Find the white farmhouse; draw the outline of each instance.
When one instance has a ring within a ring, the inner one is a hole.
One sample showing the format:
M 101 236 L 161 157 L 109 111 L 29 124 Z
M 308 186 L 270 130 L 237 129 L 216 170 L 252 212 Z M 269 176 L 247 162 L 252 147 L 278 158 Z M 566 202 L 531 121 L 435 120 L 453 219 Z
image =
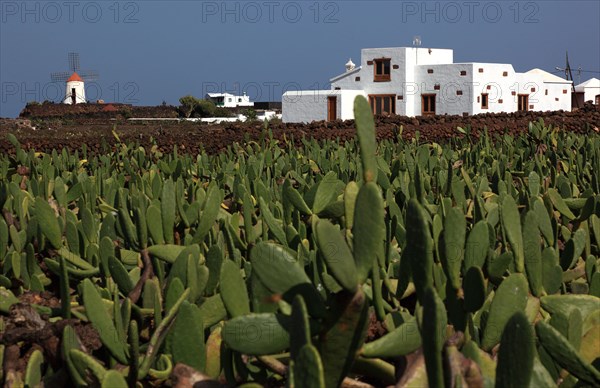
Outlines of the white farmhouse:
M 237 96 L 229 93 L 208 93 L 204 98 L 209 99 L 214 102 L 217 107 L 235 108 L 236 107 L 253 107 L 254 103 L 250 101 L 250 97 L 245 93 L 241 96 Z
M 577 94 L 583 93 L 583 102 L 592 101 L 595 105 L 600 105 L 600 80 L 596 78 L 592 78 L 574 87 Z
M 453 63 L 453 50 L 410 47 L 378 48 L 361 49 L 361 65 L 356 67 L 351 60 L 347 63 L 345 72 L 331 79 L 331 90 L 321 90 L 289 91 L 284 94 L 282 100 L 283 122 L 308 122 L 320 120 L 353 119 L 353 101 L 358 94 L 368 99 L 375 114 L 394 114 L 410 116 L 443 114 L 458 115 L 470 115 L 489 112 L 499 112 L 563 110 L 571 111 L 571 99 L 572 81 L 567 81 L 540 69 L 534 69 L 524 73 L 516 73 L 511 64 L 474 63 Z

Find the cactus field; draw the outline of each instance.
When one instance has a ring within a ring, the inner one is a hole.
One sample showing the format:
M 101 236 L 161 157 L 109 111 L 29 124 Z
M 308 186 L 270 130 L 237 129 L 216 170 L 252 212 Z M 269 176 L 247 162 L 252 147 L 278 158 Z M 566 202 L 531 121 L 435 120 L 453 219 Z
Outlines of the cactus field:
M 60 386 L 131 387 L 326 387 L 600 387 L 600 134 L 588 128 L 574 132 L 539 120 L 525 124 L 519 134 L 461 126 L 442 140 L 421 137 L 417 128 L 408 140 L 399 125 L 384 139 L 376 139 L 375 122 L 366 99 L 355 100 L 355 139 L 323 139 L 275 137 L 266 125 L 259 138 L 230 145 L 212 154 L 122 140 L 117 126 L 113 141 L 103 152 L 88 152 L 87 147 L 37 150 L 23 145 L 12 133 L 3 140 L 10 150 L 0 155 L 0 380 L 5 387 L 56 387 Z

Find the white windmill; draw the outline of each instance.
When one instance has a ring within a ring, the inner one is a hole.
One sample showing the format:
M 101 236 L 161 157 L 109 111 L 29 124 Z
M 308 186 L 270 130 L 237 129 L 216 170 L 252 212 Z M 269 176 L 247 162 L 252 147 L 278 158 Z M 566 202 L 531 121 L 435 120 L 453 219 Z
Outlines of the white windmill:
M 52 82 L 66 82 L 66 89 L 63 103 L 68 104 L 73 104 L 86 103 L 85 88 L 84 82 L 97 80 L 98 74 L 94 71 L 80 71 L 79 53 L 71 52 L 68 55 L 69 72 L 55 72 L 50 74 Z

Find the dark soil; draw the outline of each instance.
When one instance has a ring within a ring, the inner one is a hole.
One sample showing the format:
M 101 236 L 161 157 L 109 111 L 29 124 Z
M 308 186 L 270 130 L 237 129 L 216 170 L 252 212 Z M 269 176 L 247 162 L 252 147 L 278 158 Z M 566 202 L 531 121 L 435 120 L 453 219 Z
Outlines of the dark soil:
M 55 296 L 52 292 L 47 291 L 39 292 L 31 291 L 27 291 L 19 296 L 19 301 L 24 304 L 28 305 L 35 304 L 42 306 L 53 308 L 56 308 L 60 307 L 60 299 Z
M 33 303 L 55 307 L 56 301 L 50 294 L 42 296 L 38 293 L 26 293 L 20 298 L 21 302 L 11 306 L 9 316 L 4 319 L 5 329 L 0 335 L 0 344 L 6 345 L 3 367 L 7 376 L 14 375 L 14 372 L 24 372 L 29 358 L 34 350 L 40 350 L 43 354 L 45 359 L 54 367 L 59 367 L 62 363 L 60 341 L 64 327 L 68 325 L 72 326 L 81 342 L 82 347 L 91 352 L 98 349 L 102 346 L 98 333 L 91 324 L 82 322 L 77 319 L 65 319 L 50 323 L 48 316 L 41 315 L 28 303 Z
M 180 152 L 195 154 L 201 152 L 216 153 L 235 142 L 255 141 L 264 136 L 264 124 L 259 122 L 247 123 L 231 123 L 216 125 L 187 122 L 133 122 L 117 118 L 98 118 L 92 113 L 88 116 L 80 115 L 75 118 L 31 119 L 0 119 L 0 152 L 14 152 L 13 146 L 6 139 L 7 133 L 14 133 L 25 150 L 34 149 L 43 153 L 67 147 L 71 150 L 79 149 L 85 144 L 90 153 L 104 152 L 118 142 L 112 132 L 114 128 L 122 142 L 134 142 L 144 147 L 149 147 L 156 143 L 161 152 L 172 152 L 175 146 Z M 377 139 L 396 139 L 402 127 L 402 138 L 409 139 L 419 132 L 421 141 L 444 142 L 461 135 L 456 127 L 471 128 L 471 137 L 478 138 L 486 127 L 491 136 L 499 134 L 515 134 L 526 131 L 530 122 L 535 122 L 542 118 L 545 124 L 578 133 L 598 132 L 600 127 L 600 109 L 590 104 L 574 112 L 529 112 L 486 114 L 471 116 L 424 116 L 411 118 L 403 116 L 376 117 Z M 271 123 L 270 128 L 275 139 L 293 139 L 299 144 L 302 137 L 312 137 L 318 140 L 329 139 L 349 140 L 355 136 L 354 121 L 315 122 L 310 124 Z

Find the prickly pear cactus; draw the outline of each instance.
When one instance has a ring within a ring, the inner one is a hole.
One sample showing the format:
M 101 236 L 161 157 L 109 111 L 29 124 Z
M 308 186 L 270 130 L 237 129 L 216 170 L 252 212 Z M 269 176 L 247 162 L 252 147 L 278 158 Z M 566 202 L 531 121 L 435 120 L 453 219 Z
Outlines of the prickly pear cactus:
M 15 151 L 0 157 L 0 377 L 7 386 L 178 386 L 202 382 L 210 385 L 316 387 L 361 386 L 506 386 L 511 387 L 598 386 L 600 350 L 600 135 L 591 130 L 585 137 L 534 121 L 518 135 L 488 136 L 484 128 L 461 128 L 447 144 L 423 143 L 418 134 L 378 141 L 371 107 L 364 97 L 355 99 L 356 138 L 349 141 L 277 138 L 267 125 L 260 141 L 230 145 L 218 155 L 194 155 L 122 143 L 114 129 L 117 145 L 98 152 L 62 149 L 47 154 L 24 151 L 14 133 L 7 138 Z

